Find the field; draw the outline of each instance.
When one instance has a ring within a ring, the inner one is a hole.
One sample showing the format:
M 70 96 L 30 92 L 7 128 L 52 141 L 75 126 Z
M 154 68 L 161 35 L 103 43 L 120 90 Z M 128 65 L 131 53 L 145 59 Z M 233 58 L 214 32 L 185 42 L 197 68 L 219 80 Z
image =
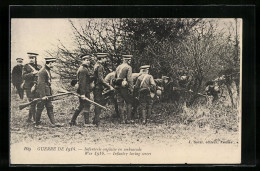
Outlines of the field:
M 36 143 L 69 144 L 76 143 L 101 144 L 105 144 L 108 146 L 114 146 L 119 143 L 126 144 L 163 144 L 167 146 L 172 146 L 176 144 L 183 144 L 197 142 L 204 142 L 208 141 L 216 143 L 221 142 L 227 142 L 230 144 L 239 144 L 239 117 L 238 110 L 230 106 L 227 99 L 221 99 L 217 104 L 213 105 L 200 106 L 199 108 L 191 108 L 183 107 L 178 113 L 173 104 L 162 103 L 154 105 L 152 115 L 148 121 L 148 125 L 143 125 L 138 123 L 132 124 L 119 124 L 118 120 L 111 118 L 112 112 L 103 112 L 101 116 L 101 123 L 99 127 L 83 127 L 83 116 L 78 116 L 78 126 L 70 127 L 68 124 L 78 104 L 78 99 L 74 96 L 68 96 L 62 100 L 53 101 L 55 117 L 58 122 L 65 124 L 64 127 L 54 128 L 50 127 L 50 123 L 45 108 L 41 119 L 43 128 L 39 129 L 34 128 L 34 123 L 27 123 L 28 113 L 28 109 L 18 110 L 19 104 L 27 102 L 26 96 L 22 101 L 12 88 L 11 94 L 10 119 L 10 144 L 35 142 Z M 93 118 L 93 105 L 91 108 L 91 118 Z M 108 106 L 113 111 L 112 104 Z

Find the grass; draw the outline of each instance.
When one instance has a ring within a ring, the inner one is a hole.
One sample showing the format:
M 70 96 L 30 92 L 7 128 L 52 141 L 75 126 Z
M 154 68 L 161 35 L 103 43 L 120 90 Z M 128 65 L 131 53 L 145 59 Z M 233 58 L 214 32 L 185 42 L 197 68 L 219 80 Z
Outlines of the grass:
M 134 124 L 119 124 L 118 120 L 111 118 L 112 112 L 102 112 L 101 119 L 101 125 L 98 127 L 83 127 L 83 116 L 79 116 L 78 119 L 79 126 L 70 127 L 68 124 L 78 104 L 78 98 L 74 96 L 68 96 L 61 100 L 53 101 L 55 117 L 58 122 L 65 123 L 65 126 L 60 128 L 54 128 L 50 127 L 50 123 L 45 109 L 43 112 L 41 120 L 44 127 L 43 129 L 35 129 L 33 123 L 27 123 L 26 120 L 28 116 L 28 109 L 20 110 L 18 108 L 18 104 L 26 102 L 25 98 L 22 102 L 18 97 L 13 90 L 11 93 L 10 131 L 11 135 L 11 144 L 23 142 L 38 142 L 36 143 L 48 142 L 60 144 L 82 143 L 97 144 L 105 144 L 113 146 L 115 143 L 134 144 L 165 144 L 170 146 L 176 143 L 187 143 L 192 140 L 211 141 L 229 140 L 233 143 L 237 143 L 239 138 L 238 125 L 239 117 L 236 109 L 224 104 L 227 104 L 227 98 L 213 105 L 200 106 L 199 108 L 188 108 L 182 105 L 177 105 L 165 103 L 155 104 L 154 103 L 152 115 L 151 115 L 147 125 L 142 125 L 138 123 Z M 92 105 L 90 117 L 93 118 L 94 114 L 94 108 Z M 113 112 L 113 105 L 108 106 Z

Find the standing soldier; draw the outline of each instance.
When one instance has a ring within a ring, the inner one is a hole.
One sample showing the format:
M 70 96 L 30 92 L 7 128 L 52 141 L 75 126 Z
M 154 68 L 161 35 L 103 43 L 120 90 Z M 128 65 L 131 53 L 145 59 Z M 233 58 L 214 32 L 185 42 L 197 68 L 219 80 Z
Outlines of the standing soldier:
M 139 98 L 141 114 L 142 118 L 142 123 L 145 124 L 146 124 L 147 120 L 148 119 L 146 118 L 151 116 L 152 105 L 152 101 L 151 92 L 155 92 L 156 88 L 156 84 L 155 83 L 152 75 L 149 74 L 148 75 L 150 66 L 149 65 L 145 65 L 141 67 L 143 74 L 139 76 L 136 83 L 134 87 L 135 92 L 139 92 L 134 94 L 138 94 Z
M 52 125 L 53 126 L 60 126 L 60 124 L 57 124 L 55 121 L 54 117 L 53 106 L 51 100 L 47 97 L 52 95 L 51 82 L 51 73 L 50 71 L 53 67 L 53 63 L 57 60 L 54 58 L 45 58 L 45 66 L 41 68 L 39 72 L 38 73 L 38 83 L 37 90 L 36 90 L 40 98 L 44 99 L 37 104 L 36 119 L 36 123 L 35 127 L 37 128 L 41 128 L 40 123 L 41 115 L 44 108 L 45 106 L 46 108 L 47 114 L 49 118 Z
M 88 55 L 83 58 L 85 58 L 78 70 L 77 73 L 78 86 L 77 93 L 82 97 L 79 97 L 79 103 L 80 103 L 73 116 L 69 124 L 70 124 L 70 126 L 76 125 L 76 120 L 79 114 L 82 113 L 83 113 L 84 118 L 84 122 L 87 126 L 88 125 L 90 124 L 89 117 L 90 107 L 90 103 L 82 99 L 83 98 L 85 97 L 90 98 L 90 93 L 92 90 L 91 84 L 93 81 L 91 78 L 90 64 L 90 60 Z
M 117 100 L 115 96 L 115 93 L 111 93 L 110 96 L 110 98 L 114 104 L 115 110 L 115 115 L 111 116 L 115 118 L 119 118 L 119 116 L 118 105 Z M 114 85 L 115 75 L 116 71 L 113 71 L 109 73 L 105 78 L 105 82 L 112 86 L 114 86 L 113 83 Z
M 35 87 L 37 84 L 37 74 L 41 66 L 37 65 L 37 53 L 27 53 L 29 58 L 29 63 L 24 65 L 23 70 L 23 77 L 24 81 L 22 86 L 26 93 L 26 95 L 30 103 L 35 98 L 37 97 L 37 93 L 35 91 L 31 91 L 36 88 Z M 31 104 L 29 110 L 29 116 L 27 121 L 30 122 L 31 122 L 32 117 L 33 118 L 35 122 L 35 120 L 36 104 Z
M 119 113 L 121 121 L 121 123 L 128 123 L 126 124 L 133 122 L 132 118 L 131 117 L 132 106 L 133 98 L 133 83 L 132 72 L 132 68 L 130 65 L 132 57 L 132 55 L 123 55 L 123 63 L 116 68 L 115 85 L 116 90 L 117 88 L 117 100 L 119 109 Z M 127 120 L 125 121 L 124 107 L 124 103 L 126 103 L 126 106 Z
M 21 58 L 17 58 L 16 61 L 17 61 L 17 65 L 15 66 L 14 67 L 12 71 L 12 82 L 14 87 L 15 87 L 20 98 L 21 99 L 23 99 L 24 93 L 24 91 L 22 87 L 21 86 L 23 82 L 22 74 L 23 70 L 23 59 Z
M 102 94 L 102 93 L 105 87 L 106 88 L 113 90 L 114 89 L 109 83 L 105 82 L 104 77 L 105 71 L 103 65 L 107 60 L 107 54 L 103 53 L 97 53 L 97 62 L 94 67 L 94 73 L 95 83 L 95 87 L 93 92 L 94 96 L 94 101 L 102 105 L 106 104 L 105 103 L 105 100 L 103 95 Z M 98 126 L 100 121 L 100 117 L 99 117 L 101 112 L 101 108 L 97 106 L 95 106 L 95 116 L 93 121 L 93 125 L 94 124 Z

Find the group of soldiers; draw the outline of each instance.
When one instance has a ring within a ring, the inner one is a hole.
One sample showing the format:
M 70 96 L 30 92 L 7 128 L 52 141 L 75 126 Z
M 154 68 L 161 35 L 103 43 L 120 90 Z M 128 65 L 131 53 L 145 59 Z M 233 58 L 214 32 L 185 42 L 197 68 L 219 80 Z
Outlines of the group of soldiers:
M 59 124 L 55 121 L 52 102 L 48 97 L 52 95 L 51 82 L 52 77 L 51 76 L 51 68 L 53 68 L 53 65 L 56 60 L 55 58 L 45 58 L 45 66 L 37 65 L 37 59 L 38 53 L 28 53 L 29 63 L 22 65 L 24 59 L 20 58 L 16 58 L 18 65 L 13 68 L 12 75 L 12 82 L 18 93 L 20 98 L 23 99 L 23 95 L 25 91 L 25 93 L 27 98 L 29 102 L 33 101 L 36 98 L 42 98 L 42 100 L 37 103 L 32 103 L 29 107 L 29 113 L 28 117 L 27 122 L 32 122 L 32 118 L 35 122 L 35 127 L 40 127 L 40 121 L 42 112 L 45 106 L 46 108 L 47 114 L 50 119 L 51 124 L 54 126 L 59 126 Z
M 102 105 L 106 105 L 108 96 L 113 103 L 114 103 L 115 107 L 115 115 L 112 117 L 118 117 L 121 124 L 127 124 L 134 123 L 138 116 L 137 111 L 138 103 L 141 113 L 140 118 L 142 123 L 145 124 L 147 121 L 147 116 L 151 115 L 152 104 L 152 100 L 151 93 L 155 93 L 156 89 L 156 85 L 154 79 L 149 73 L 150 65 L 144 65 L 140 67 L 140 73 L 132 73 L 131 61 L 133 56 L 131 55 L 122 55 L 122 63 L 112 72 L 105 76 L 105 72 L 104 65 L 108 60 L 107 54 L 103 53 L 97 53 L 95 57 L 96 57 L 96 61 L 92 72 L 90 67 L 91 61 L 91 57 L 88 55 L 82 57 L 83 60 L 81 65 L 77 72 L 77 76 L 78 84 L 77 93 L 83 97 L 79 99 L 80 104 L 73 116 L 70 122 L 70 125 L 76 125 L 76 121 L 77 117 L 82 112 L 84 117 L 84 122 L 86 125 L 91 124 L 89 120 L 90 103 L 88 101 L 82 100 L 85 97 L 89 98 L 92 91 L 93 93 L 95 102 Z M 98 126 L 100 122 L 101 107 L 96 106 L 94 111 L 95 115 L 93 120 L 93 124 Z
M 100 123 L 100 115 L 102 111 L 102 106 L 105 106 L 108 100 L 114 104 L 115 110 L 113 117 L 119 118 L 120 124 L 128 124 L 140 121 L 143 125 L 147 123 L 147 119 L 150 115 L 151 117 L 153 101 L 159 98 L 166 100 L 170 99 L 173 97 L 178 98 L 178 91 L 174 91 L 174 87 L 173 87 L 169 77 L 163 76 L 159 79 L 154 79 L 152 75 L 149 75 L 150 65 L 142 65 L 138 73 L 132 73 L 131 61 L 133 56 L 131 55 L 122 55 L 122 63 L 112 72 L 105 76 L 105 70 L 104 66 L 108 60 L 108 54 L 104 53 L 95 53 L 94 67 L 92 67 L 93 55 L 86 55 L 81 57 L 82 63 L 79 67 L 76 74 L 77 76 L 76 82 L 77 92 L 79 99 L 79 105 L 75 111 L 69 123 L 72 126 L 77 125 L 76 119 L 81 113 L 84 118 L 84 125 L 89 126 L 94 125 L 98 126 Z M 28 122 L 35 122 L 35 127 L 40 129 L 40 121 L 42 112 L 45 107 L 52 126 L 56 127 L 64 125 L 55 121 L 52 102 L 49 97 L 53 95 L 51 85 L 51 70 L 56 62 L 56 58 L 45 58 L 45 65 L 43 66 L 37 65 L 37 53 L 28 53 L 29 63 L 22 65 L 24 59 L 20 58 L 17 58 L 17 66 L 14 67 L 12 73 L 12 82 L 18 93 L 20 98 L 23 99 L 24 90 L 28 100 L 30 102 L 37 98 L 41 98 L 41 101 L 31 104 L 29 108 Z M 94 103 L 99 105 L 95 105 L 93 122 L 90 121 L 90 111 L 91 101 L 89 101 L 91 92 L 94 96 Z M 181 75 L 179 82 L 179 86 L 187 86 L 189 78 L 186 73 Z M 214 91 L 213 95 L 217 95 Z M 213 91 L 211 87 L 210 91 Z
M 94 110 L 95 115 L 92 123 L 90 120 L 90 102 L 84 99 L 90 99 L 90 94 L 93 93 L 94 97 L 94 102 L 100 105 L 106 105 L 108 97 L 115 104 L 115 115 L 112 117 L 118 117 L 121 124 L 125 124 L 134 123 L 139 118 L 143 124 L 147 124 L 147 117 L 151 115 L 154 94 L 156 94 L 156 84 L 153 76 L 149 74 L 150 65 L 141 65 L 139 73 L 132 73 L 131 61 L 133 56 L 131 55 L 122 55 L 122 63 L 112 72 L 105 76 L 104 64 L 108 61 L 108 55 L 105 53 L 97 53 L 95 56 L 95 63 L 94 67 L 91 67 L 92 58 L 89 54 L 82 57 L 82 63 L 77 71 L 77 93 L 79 97 L 79 105 L 75 111 L 69 123 L 72 126 L 77 124 L 76 119 L 81 113 L 84 117 L 84 123 L 86 126 L 94 125 L 98 126 L 100 123 L 100 115 L 102 111 L 102 107 L 96 106 Z M 28 53 L 29 63 L 23 65 L 23 58 L 17 58 L 18 65 L 13 68 L 12 75 L 12 82 L 18 93 L 21 99 L 23 99 L 24 90 L 29 103 L 30 102 L 37 98 L 41 98 L 40 102 L 30 104 L 29 109 L 28 122 L 35 122 L 35 127 L 40 129 L 40 121 L 42 112 L 45 107 L 52 126 L 56 127 L 64 125 L 55 121 L 52 102 L 49 97 L 53 95 L 51 85 L 51 70 L 56 61 L 56 58 L 45 58 L 45 65 L 43 66 L 37 65 L 37 53 Z M 169 78 L 164 76 L 162 80 L 158 79 L 157 82 L 163 84 L 163 80 L 167 80 Z M 137 108 L 140 108 L 140 118 L 138 114 Z

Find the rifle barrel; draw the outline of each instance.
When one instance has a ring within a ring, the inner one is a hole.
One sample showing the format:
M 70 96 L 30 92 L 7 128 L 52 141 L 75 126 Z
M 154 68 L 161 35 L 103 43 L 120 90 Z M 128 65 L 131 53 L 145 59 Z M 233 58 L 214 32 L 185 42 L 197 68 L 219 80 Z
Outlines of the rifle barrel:
M 109 111 L 111 110 L 107 108 L 91 100 L 86 97 L 82 98 L 82 99 L 87 101 L 100 107 L 106 110 L 110 110 Z M 72 94 L 81 98 L 82 97 L 78 94 L 73 92 L 70 92 L 66 90 L 62 90 L 62 92 L 66 92 L 67 93 Z
M 21 110 L 28 106 L 29 106 L 34 103 L 38 103 L 36 102 L 43 100 L 42 98 L 37 98 L 33 100 L 33 101 L 19 105 L 19 109 Z M 67 93 L 62 93 L 50 96 L 48 96 L 48 98 L 52 98 L 65 95 L 70 94 L 72 93 L 70 92 L 65 92 Z

